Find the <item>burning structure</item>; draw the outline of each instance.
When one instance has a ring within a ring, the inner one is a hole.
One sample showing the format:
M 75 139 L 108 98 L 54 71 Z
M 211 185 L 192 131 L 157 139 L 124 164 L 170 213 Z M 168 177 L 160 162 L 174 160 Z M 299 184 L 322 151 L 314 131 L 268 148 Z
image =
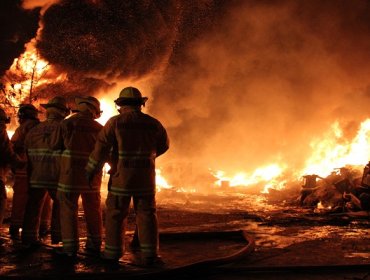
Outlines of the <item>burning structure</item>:
M 368 42 L 364 39 L 369 26 L 365 15 L 368 7 L 360 1 L 348 2 L 344 1 L 334 7 L 316 0 L 307 3 L 264 1 L 199 1 L 191 4 L 184 0 L 169 4 L 156 1 L 118 3 L 114 1 L 3 1 L 3 13 L 12 12 L 15 16 L 24 12 L 33 25 L 27 36 L 21 37 L 20 27 L 9 17 L 2 26 L 8 33 L 2 44 L 25 44 L 24 53 L 4 52 L 2 79 L 3 102 L 9 102 L 8 107 L 24 101 L 31 101 L 37 104 L 59 93 L 69 97 L 77 95 L 92 94 L 100 98 L 105 107 L 102 123 L 116 113 L 113 104 L 114 97 L 121 86 L 130 83 L 141 87 L 153 100 L 148 110 L 164 119 L 172 140 L 172 152 L 161 163 L 163 175 L 169 182 L 179 180 L 178 174 L 169 174 L 174 170 L 179 170 L 175 163 L 183 169 L 178 188 L 191 188 L 209 184 L 207 173 L 215 174 L 217 180 L 230 181 L 232 185 L 254 185 L 264 181 L 268 188 L 282 188 L 286 182 L 307 174 L 329 175 L 333 169 L 347 165 L 365 165 L 370 157 L 367 136 L 369 128 L 368 117 L 363 107 L 368 97 L 368 79 L 365 74 Z M 356 42 L 355 52 L 344 42 Z

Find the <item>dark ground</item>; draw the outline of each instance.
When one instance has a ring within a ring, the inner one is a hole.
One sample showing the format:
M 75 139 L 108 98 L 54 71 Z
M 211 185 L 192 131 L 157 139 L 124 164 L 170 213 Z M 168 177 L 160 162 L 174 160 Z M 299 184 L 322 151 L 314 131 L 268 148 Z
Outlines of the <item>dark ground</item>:
M 23 279 L 29 278 L 78 279 L 151 279 L 155 278 L 180 279 L 352 279 L 370 279 L 370 222 L 368 218 L 352 218 L 340 213 L 321 212 L 276 203 L 271 204 L 261 195 L 204 195 L 159 193 L 158 198 L 158 213 L 161 236 L 160 253 L 166 265 L 160 268 L 142 268 L 132 265 L 129 260 L 130 254 L 126 253 L 118 267 L 102 264 L 98 258 L 90 257 L 81 252 L 76 263 L 66 263 L 54 257 L 49 238 L 44 240 L 45 245 L 33 253 L 27 253 L 21 250 L 19 242 L 8 239 L 0 259 L 2 280 L 8 277 Z M 242 230 L 255 240 L 254 252 L 235 258 L 231 258 L 249 244 L 240 234 Z M 81 246 L 84 242 L 85 228 L 82 212 L 80 214 Z M 132 237 L 134 218 L 132 213 L 129 220 L 129 229 L 126 237 L 127 241 Z M 7 224 L 3 225 L 2 235 L 7 238 Z M 226 260 L 218 264 L 206 260 Z M 194 263 L 202 264 L 194 267 Z

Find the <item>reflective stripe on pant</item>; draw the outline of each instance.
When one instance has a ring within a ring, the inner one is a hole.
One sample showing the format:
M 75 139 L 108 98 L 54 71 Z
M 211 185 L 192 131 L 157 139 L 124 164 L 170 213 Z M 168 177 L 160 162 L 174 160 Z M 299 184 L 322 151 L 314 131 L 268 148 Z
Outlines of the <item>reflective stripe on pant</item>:
M 106 227 L 106 238 L 104 254 L 107 258 L 117 259 L 123 255 L 125 229 L 130 205 L 131 197 L 125 196 L 118 196 L 109 192 L 106 203 L 106 219 L 105 223 Z M 143 196 L 141 197 L 134 197 L 133 202 L 136 215 L 136 221 L 138 232 L 140 247 L 143 257 L 152 257 L 157 255 L 158 245 L 158 228 L 156 211 L 155 196 Z
M 56 197 L 56 190 L 49 190 L 41 188 L 30 188 L 28 195 L 28 199 L 25 212 L 22 233 L 22 242 L 26 243 L 31 242 L 38 240 L 39 230 L 40 225 L 42 217 L 42 214 L 48 210 L 48 208 L 50 212 L 50 207 L 45 206 L 45 199 L 47 196 L 47 192 L 53 201 L 52 217 L 51 226 L 51 237 L 52 241 L 56 240 L 61 241 L 61 236 L 59 214 L 59 203 Z
M 23 223 L 23 218 L 27 201 L 28 193 L 27 195 L 28 189 L 28 183 L 27 176 L 25 176 L 15 175 L 14 183 L 13 188 L 13 192 L 12 205 L 11 214 L 10 225 L 13 226 L 21 228 Z
M 87 228 L 87 240 L 86 247 L 95 250 L 100 251 L 102 235 L 102 231 L 101 200 L 100 193 L 76 193 L 62 192 L 58 191 L 58 196 L 60 204 L 60 215 L 63 249 L 66 252 L 74 253 L 78 251 L 79 247 L 78 217 L 78 201 L 81 194 L 84 212 Z

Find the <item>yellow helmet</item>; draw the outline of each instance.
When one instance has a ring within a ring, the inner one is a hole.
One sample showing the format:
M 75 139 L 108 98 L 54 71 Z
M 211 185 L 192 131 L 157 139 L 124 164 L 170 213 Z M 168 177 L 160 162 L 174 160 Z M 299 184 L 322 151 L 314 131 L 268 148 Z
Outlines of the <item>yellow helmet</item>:
M 131 105 L 145 105 L 145 103 L 148 99 L 148 97 L 142 97 L 141 93 L 137 88 L 133 87 L 125 87 L 127 88 L 122 89 L 120 93 L 118 98 L 114 101 L 118 106 Z
M 67 106 L 67 102 L 65 98 L 61 96 L 55 96 L 55 97 L 49 100 L 48 103 L 45 104 L 41 104 L 39 105 L 46 109 L 52 107 L 54 107 L 60 109 L 64 111 L 68 111 L 68 113 L 70 109 Z
M 101 111 L 100 107 L 100 103 L 98 99 L 92 96 L 84 96 L 80 97 L 76 97 L 75 99 L 75 103 L 76 103 L 78 108 L 83 108 L 83 105 L 84 104 L 90 105 L 93 108 L 94 112 L 93 111 L 94 115 L 95 118 L 99 118 L 101 115 L 103 111 Z M 82 105 L 82 106 L 78 106 L 81 105 Z

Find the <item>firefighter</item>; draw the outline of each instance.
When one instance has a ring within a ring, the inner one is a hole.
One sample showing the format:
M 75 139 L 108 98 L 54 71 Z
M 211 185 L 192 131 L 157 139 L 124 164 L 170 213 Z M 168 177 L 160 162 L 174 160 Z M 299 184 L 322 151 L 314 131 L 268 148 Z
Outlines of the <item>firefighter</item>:
M 11 146 L 10 141 L 8 135 L 6 131 L 6 124 L 10 123 L 10 118 L 6 114 L 4 110 L 0 108 L 0 226 L 2 225 L 6 209 L 7 201 L 5 184 L 6 180 L 6 175 L 11 165 L 15 165 L 17 158 Z
M 56 196 L 60 167 L 60 151 L 54 151 L 49 148 L 52 134 L 58 127 L 60 123 L 65 117 L 69 115 L 70 111 L 66 104 L 65 97 L 57 96 L 49 100 L 48 104 L 41 104 L 42 107 L 46 109 L 46 120 L 42 122 L 30 130 L 25 141 L 25 146 L 27 151 L 28 161 L 29 189 L 25 215 L 24 216 L 23 227 L 21 236 L 23 245 L 31 248 L 39 245 L 39 238 L 44 236 L 50 220 L 50 212 L 42 211 L 44 207 L 50 207 L 50 198 L 52 199 L 51 240 L 51 244 L 58 244 L 61 240 L 59 209 L 59 203 Z
M 27 200 L 28 183 L 27 172 L 27 166 L 25 165 L 21 168 L 13 168 L 14 174 L 13 196 L 9 232 L 12 239 L 19 239 L 19 231 L 22 226 L 25 207 Z M 17 114 L 19 125 L 10 140 L 14 151 L 23 161 L 26 161 L 26 150 L 25 152 L 24 142 L 29 130 L 39 124 L 38 113 L 40 112 L 31 104 L 20 104 Z
M 51 144 L 52 149 L 62 150 L 61 159 L 61 167 L 57 194 L 60 204 L 60 215 L 62 239 L 63 247 L 55 251 L 57 255 L 72 259 L 76 257 L 79 247 L 78 216 L 78 201 L 80 196 L 82 199 L 82 204 L 87 227 L 87 241 L 84 249 L 90 253 L 99 254 L 100 252 L 102 237 L 102 217 L 100 189 L 102 177 L 102 172 L 98 173 L 90 183 L 86 178 L 84 168 L 88 161 L 89 155 L 93 150 L 98 134 L 103 126 L 94 120 L 101 116 L 100 103 L 95 97 L 89 96 L 87 97 L 79 97 L 75 99 L 77 109 L 75 114 L 61 122 L 58 129 L 53 134 Z
M 94 174 L 100 171 L 110 152 L 111 152 L 111 182 L 108 187 L 108 194 L 106 202 L 105 239 L 105 247 L 101 258 L 110 262 L 117 263 L 123 254 L 125 230 L 131 199 L 133 199 L 140 250 L 140 254 L 133 256 L 134 263 L 144 266 L 161 263 L 161 259 L 158 255 L 158 248 L 159 244 L 155 194 L 156 190 L 155 179 L 155 159 L 167 151 L 169 147 L 169 141 L 166 130 L 158 120 L 147 114 L 142 113 L 141 110 L 148 98 L 143 96 L 138 89 L 133 87 L 126 87 L 120 92 L 119 98 L 114 101 L 119 108 L 120 114 L 109 119 L 99 135 L 94 150 L 90 156 L 86 170 L 88 178 L 94 178 Z

